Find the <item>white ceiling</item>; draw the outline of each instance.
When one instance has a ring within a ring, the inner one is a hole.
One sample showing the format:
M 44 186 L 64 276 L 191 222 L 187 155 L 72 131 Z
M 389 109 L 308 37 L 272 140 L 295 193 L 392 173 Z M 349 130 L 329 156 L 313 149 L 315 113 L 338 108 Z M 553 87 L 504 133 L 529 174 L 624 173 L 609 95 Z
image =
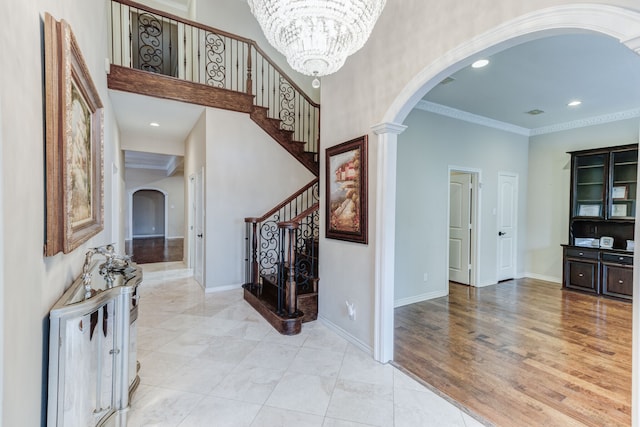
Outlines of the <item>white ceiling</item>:
M 428 93 L 417 107 L 473 121 L 509 126 L 517 132 L 533 134 L 553 130 L 555 126 L 569 125 L 573 127 L 591 124 L 595 118 L 601 121 L 640 116 L 640 57 L 616 40 L 605 36 L 592 34 L 575 34 L 549 37 L 521 44 L 490 56 L 490 65 L 481 69 L 464 68 L 452 75 L 455 81 L 437 86 Z M 184 141 L 202 112 L 204 107 L 189 104 L 110 90 L 110 97 L 122 135 L 128 138 L 140 137 Z M 167 158 L 141 159 L 139 152 L 131 157 L 129 164 L 151 162 L 157 167 L 166 163 Z M 573 99 L 584 101 L 578 108 L 568 108 L 567 103 Z M 525 113 L 533 109 L 544 110 L 543 114 L 533 116 Z M 161 127 L 151 128 L 149 122 L 158 122 Z
M 468 66 L 453 74 L 454 81 L 436 86 L 423 98 L 427 101 L 529 130 L 552 127 L 559 124 L 581 121 L 632 110 L 631 114 L 640 115 L 640 66 L 640 57 L 618 41 L 602 35 L 590 34 L 575 34 L 549 37 L 521 44 L 488 57 L 490 64 L 482 69 L 474 69 Z M 579 107 L 569 108 L 566 103 L 574 99 L 579 99 L 583 102 Z M 525 113 L 534 109 L 544 110 L 543 114 L 533 116 Z
M 140 139 L 183 143 L 204 110 L 204 107 L 196 105 L 124 92 L 109 90 L 109 94 L 121 134 L 122 139 Z M 181 172 L 182 156 L 169 155 L 125 150 L 125 167 L 146 169 L 165 170 L 168 174 Z M 149 126 L 151 122 L 159 123 L 158 127 Z

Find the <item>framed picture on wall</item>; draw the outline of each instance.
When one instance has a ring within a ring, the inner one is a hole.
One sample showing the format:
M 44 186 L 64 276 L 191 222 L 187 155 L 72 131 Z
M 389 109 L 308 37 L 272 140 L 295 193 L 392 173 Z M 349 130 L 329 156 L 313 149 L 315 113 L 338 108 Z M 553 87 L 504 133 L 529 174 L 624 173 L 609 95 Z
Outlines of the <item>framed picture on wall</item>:
M 367 244 L 367 223 L 368 217 L 367 206 L 367 137 L 366 135 L 326 149 L 326 237 L 359 243 Z
M 45 14 L 45 23 L 46 168 L 46 203 L 47 213 L 45 255 L 50 256 L 62 251 L 67 254 L 103 229 L 103 107 L 70 26 L 64 21 L 56 21 L 51 15 Z

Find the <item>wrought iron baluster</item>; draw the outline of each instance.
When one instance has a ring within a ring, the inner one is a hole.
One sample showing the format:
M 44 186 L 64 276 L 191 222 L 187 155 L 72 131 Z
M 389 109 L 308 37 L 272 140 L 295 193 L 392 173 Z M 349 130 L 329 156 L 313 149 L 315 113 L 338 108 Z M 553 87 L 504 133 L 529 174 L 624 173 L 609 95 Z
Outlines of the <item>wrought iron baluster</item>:
M 247 94 L 251 95 L 253 94 L 252 69 L 252 60 L 251 55 L 252 51 L 251 48 L 251 44 L 248 44 L 247 47 L 248 52 L 247 57 L 247 67 L 246 86 L 246 90 Z
M 206 70 L 206 84 L 216 87 L 224 88 L 226 75 L 226 69 L 224 63 L 224 57 L 226 46 L 223 38 L 219 35 L 211 32 L 207 32 L 205 38 Z
M 261 105 L 265 106 L 264 105 L 264 94 L 265 90 L 264 83 L 264 57 L 262 58 L 261 77 Z
M 154 15 L 143 12 L 137 15 L 137 20 L 138 32 L 137 36 L 138 44 L 138 63 L 140 69 L 157 73 L 161 73 L 163 65 L 162 50 L 162 21 L 157 19 Z
M 200 49 L 201 44 L 200 39 L 201 35 L 203 32 L 202 31 L 198 31 L 198 40 L 197 47 L 198 51 L 197 56 L 198 61 L 197 74 L 198 82 L 202 83 L 202 81 L 200 73 L 202 68 L 201 57 L 201 47 Z

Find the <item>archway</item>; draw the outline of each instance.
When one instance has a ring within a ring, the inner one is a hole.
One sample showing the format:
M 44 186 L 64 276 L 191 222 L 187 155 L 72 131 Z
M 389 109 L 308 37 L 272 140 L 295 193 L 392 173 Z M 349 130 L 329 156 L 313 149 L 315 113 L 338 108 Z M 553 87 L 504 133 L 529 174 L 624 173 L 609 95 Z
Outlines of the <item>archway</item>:
M 167 197 L 166 192 L 156 189 L 146 189 L 135 190 L 131 195 L 130 211 L 131 210 L 129 233 L 130 231 L 130 238 L 151 237 L 165 237 L 167 229 Z
M 521 16 L 494 29 L 453 50 L 423 70 L 409 82 L 388 108 L 382 123 L 373 127 L 373 132 L 378 135 L 378 151 L 377 174 L 379 181 L 377 188 L 376 233 L 374 357 L 384 363 L 393 359 L 393 334 L 395 246 L 396 151 L 397 137 L 405 128 L 402 123 L 419 100 L 445 77 L 468 65 L 472 56 L 480 54 L 490 55 L 523 42 L 557 34 L 567 34 L 577 31 L 588 30 L 616 38 L 635 52 L 640 53 L 640 13 L 616 7 L 600 5 L 566 5 L 545 9 Z M 638 396 L 638 382 L 634 375 L 632 390 L 633 421 L 637 419 Z M 634 333 L 633 352 L 633 373 L 638 371 L 638 341 Z M 633 325 L 636 330 L 640 324 L 640 304 L 633 304 Z M 636 263 L 634 270 L 634 292 L 638 295 L 640 267 Z M 636 228 L 636 240 L 640 234 Z

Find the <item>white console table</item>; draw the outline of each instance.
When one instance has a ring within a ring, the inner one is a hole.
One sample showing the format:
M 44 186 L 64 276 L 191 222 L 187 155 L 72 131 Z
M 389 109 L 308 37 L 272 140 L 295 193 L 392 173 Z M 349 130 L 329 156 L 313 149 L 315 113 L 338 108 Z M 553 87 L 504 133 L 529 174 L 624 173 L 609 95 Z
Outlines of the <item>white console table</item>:
M 126 426 L 126 417 L 130 397 L 139 383 L 136 349 L 138 301 L 137 287 L 142 282 L 142 271 L 135 263 L 125 263 L 115 270 L 105 268 L 106 263 L 100 260 L 89 263 L 92 256 L 88 256 L 84 272 L 61 297 L 50 312 L 49 374 L 47 422 L 48 427 Z

